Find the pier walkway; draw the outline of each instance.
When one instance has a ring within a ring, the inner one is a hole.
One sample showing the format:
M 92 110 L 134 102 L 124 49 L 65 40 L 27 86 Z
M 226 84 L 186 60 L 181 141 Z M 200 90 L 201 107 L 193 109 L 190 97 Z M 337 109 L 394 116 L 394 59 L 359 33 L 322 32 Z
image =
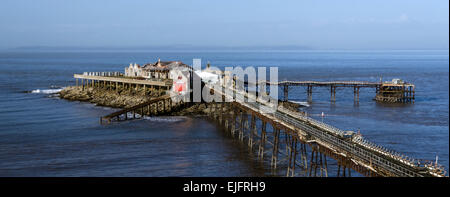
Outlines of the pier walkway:
M 159 97 L 155 98 L 143 103 L 127 108 L 118 111 L 99 118 L 102 125 L 104 122 L 111 123 L 112 120 L 118 121 L 127 120 L 130 118 L 128 117 L 131 113 L 132 119 L 136 119 L 138 113 L 141 119 L 144 115 L 151 116 L 162 115 L 170 112 L 178 108 L 182 108 L 184 104 L 187 104 L 180 99 L 176 102 L 173 102 L 174 99 L 168 95 L 164 95 Z
M 239 94 L 244 96 L 246 101 L 235 101 L 230 104 L 236 109 L 232 117 L 219 114 L 213 115 L 220 123 L 224 123 L 233 136 L 237 130 L 240 141 L 246 140 L 251 150 L 255 143 L 259 146 L 258 154 L 262 160 L 267 151 L 266 141 L 271 139 L 269 155 L 271 154 L 271 164 L 275 169 L 278 163 L 283 163 L 277 160 L 279 153 L 283 152 L 286 157 L 283 161 L 286 166 L 286 176 L 293 176 L 297 174 L 295 167 L 299 166 L 304 170 L 302 175 L 316 176 L 316 170 L 320 167 L 320 175 L 327 175 L 327 156 L 336 160 L 338 164 L 338 176 L 350 176 L 351 169 L 365 176 L 388 176 L 411 177 L 442 177 L 446 175 L 444 168 L 436 163 L 414 159 L 370 142 L 357 133 L 350 131 L 344 131 L 306 116 L 290 111 L 279 105 L 274 113 L 265 113 L 262 107 L 271 107 L 271 103 L 263 102 L 247 92 L 234 89 L 230 91 L 225 91 L 225 86 L 218 90 L 208 86 L 221 95 L 230 99 Z M 311 154 L 310 163 L 308 168 L 306 145 L 310 148 Z M 266 126 L 268 122 L 273 127 L 270 138 Z M 256 129 L 256 118 L 261 120 L 262 129 Z M 280 140 L 280 136 L 285 138 L 284 143 Z M 250 127 L 243 125 L 248 125 L 249 118 L 251 122 Z M 214 110 L 218 112 L 223 110 Z
M 132 78 L 120 76 L 100 76 L 80 74 L 74 74 L 74 78 L 76 79 L 76 83 L 77 87 L 79 84 L 78 80 L 81 80 L 81 85 L 83 88 L 86 87 L 92 87 L 99 84 L 102 85 L 108 85 L 112 87 L 118 87 L 119 85 L 126 86 L 128 85 L 129 87 L 133 85 L 137 87 L 140 85 L 145 89 L 146 88 L 160 88 L 162 87 L 167 89 L 167 88 L 172 86 L 173 81 L 169 79 L 161 80 L 153 80 Z
M 415 86 L 409 83 L 399 84 L 395 84 L 388 82 L 379 82 L 357 81 L 324 81 L 326 82 L 318 81 L 282 81 L 273 83 L 269 81 L 260 81 L 256 84 L 252 84 L 247 82 L 243 82 L 247 85 L 252 85 L 261 86 L 262 84 L 266 86 L 275 85 L 283 88 L 283 100 L 286 101 L 288 100 L 289 88 L 293 86 L 302 86 L 307 88 L 306 92 L 307 92 L 308 101 L 311 102 L 312 98 L 313 87 L 326 87 L 330 88 L 330 98 L 332 102 L 336 102 L 336 88 L 353 88 L 354 98 L 355 103 L 359 101 L 360 88 L 374 88 L 376 95 L 376 100 L 388 102 L 414 102 L 415 98 Z M 386 96 L 386 93 L 390 95 Z

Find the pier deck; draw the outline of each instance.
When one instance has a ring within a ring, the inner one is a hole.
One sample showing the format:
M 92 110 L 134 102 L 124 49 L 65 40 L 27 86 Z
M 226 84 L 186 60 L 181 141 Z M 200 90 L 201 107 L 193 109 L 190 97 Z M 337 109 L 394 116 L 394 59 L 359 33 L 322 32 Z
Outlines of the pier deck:
M 291 86 L 332 86 L 351 87 L 357 86 L 362 87 L 376 87 L 382 84 L 381 82 L 375 82 L 355 81 L 330 81 L 326 82 L 316 81 L 283 81 L 276 83 L 266 82 L 267 85 L 273 85 L 286 86 L 284 85 Z
M 164 87 L 168 86 L 172 86 L 172 80 L 167 80 L 169 79 L 163 80 L 154 80 L 140 79 L 136 79 L 124 77 L 120 77 L 116 76 L 117 77 L 109 76 L 94 76 L 78 74 L 74 74 L 74 79 L 89 80 L 86 82 L 88 85 L 89 81 L 100 81 L 116 83 L 135 84 L 141 85 L 156 86 L 164 86 Z M 82 84 L 84 84 L 83 81 Z
M 261 86 L 262 84 L 268 86 L 272 85 L 276 85 L 282 87 L 283 91 L 283 100 L 286 101 L 288 100 L 289 88 L 293 86 L 302 86 L 307 87 L 307 98 L 310 103 L 312 100 L 313 87 L 326 87 L 330 88 L 330 98 L 332 102 L 336 102 L 336 92 L 337 88 L 353 88 L 354 100 L 357 104 L 359 101 L 360 88 L 374 88 L 376 95 L 375 100 L 382 102 L 398 102 L 407 103 L 415 101 L 415 86 L 409 83 L 399 84 L 395 84 L 388 82 L 379 82 L 357 81 L 291 81 L 270 82 L 268 81 L 260 81 L 255 84 L 244 82 L 244 84 L 248 85 L 252 85 Z

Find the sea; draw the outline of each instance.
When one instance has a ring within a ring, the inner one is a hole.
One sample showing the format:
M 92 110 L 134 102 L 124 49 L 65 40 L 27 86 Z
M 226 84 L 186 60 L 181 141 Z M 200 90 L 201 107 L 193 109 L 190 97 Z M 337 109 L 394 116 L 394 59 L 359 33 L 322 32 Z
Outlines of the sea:
M 286 51 L 153 51 L 111 50 L 71 51 L 0 51 L 0 177 L 102 176 L 199 177 L 228 177 L 283 176 L 285 169 L 274 172 L 267 163 L 259 162 L 255 154 L 237 140 L 225 134 L 221 127 L 204 117 L 184 116 L 171 117 L 167 116 L 145 118 L 103 125 L 99 123 L 99 117 L 118 110 L 86 102 L 70 101 L 58 98 L 55 94 L 65 87 L 75 85 L 73 74 L 87 72 L 122 71 L 131 63 L 145 64 L 149 62 L 175 60 L 191 65 L 194 58 L 201 58 L 203 67 L 208 62 L 219 68 L 233 66 L 278 67 L 278 80 L 353 81 L 389 81 L 396 78 L 415 84 L 415 103 L 401 104 L 384 104 L 373 101 L 376 91 L 372 88 L 361 88 L 359 103 L 353 101 L 353 88 L 337 88 L 335 102 L 330 102 L 330 90 L 324 87 L 313 88 L 312 103 L 307 103 L 306 87 L 290 87 L 288 100 L 308 104 L 300 109 L 307 112 L 309 116 L 344 130 L 358 131 L 368 140 L 414 158 L 437 161 L 448 171 L 449 167 L 449 50 L 312 50 Z M 336 176 L 336 164 L 329 160 L 327 176 Z M 279 89 L 280 98 L 284 93 Z

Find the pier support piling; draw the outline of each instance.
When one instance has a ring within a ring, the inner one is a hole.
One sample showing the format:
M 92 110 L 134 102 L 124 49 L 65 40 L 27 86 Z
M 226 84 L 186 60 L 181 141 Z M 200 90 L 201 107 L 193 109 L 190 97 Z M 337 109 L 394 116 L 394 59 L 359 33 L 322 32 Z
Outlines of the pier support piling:
M 264 151 L 266 136 L 266 126 L 267 122 L 263 120 L 261 128 L 261 134 L 259 147 L 258 156 L 262 162 L 264 155 Z
M 359 91 L 360 87 L 358 86 L 354 86 L 354 102 L 357 103 L 359 102 Z
M 309 85 L 307 87 L 307 93 L 308 99 L 307 97 L 308 102 L 312 102 L 312 87 L 313 86 Z
M 288 101 L 288 93 L 289 89 L 288 88 L 289 86 L 288 85 L 284 85 L 283 88 L 284 95 L 283 99 L 284 101 Z
M 276 168 L 277 164 L 278 151 L 279 143 L 279 139 L 280 129 L 275 127 L 274 129 L 273 136 L 273 148 L 272 153 L 271 166 L 274 168 Z
M 330 93 L 331 91 L 331 102 L 335 102 L 336 100 L 336 86 L 332 85 L 331 88 Z

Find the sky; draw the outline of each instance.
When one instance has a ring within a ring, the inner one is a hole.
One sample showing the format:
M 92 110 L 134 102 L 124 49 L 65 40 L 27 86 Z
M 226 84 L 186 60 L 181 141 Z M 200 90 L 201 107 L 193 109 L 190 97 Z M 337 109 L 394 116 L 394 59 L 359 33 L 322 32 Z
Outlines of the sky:
M 225 1 L 211 0 L 166 0 L 162 1 L 136 0 L 2 0 L 0 6 L 0 49 L 34 46 L 69 47 L 123 47 L 146 46 L 225 46 L 229 47 L 250 46 L 300 46 L 316 49 L 449 49 L 449 0 L 338 0 L 302 0 L 269 1 L 265 0 L 229 0 Z

